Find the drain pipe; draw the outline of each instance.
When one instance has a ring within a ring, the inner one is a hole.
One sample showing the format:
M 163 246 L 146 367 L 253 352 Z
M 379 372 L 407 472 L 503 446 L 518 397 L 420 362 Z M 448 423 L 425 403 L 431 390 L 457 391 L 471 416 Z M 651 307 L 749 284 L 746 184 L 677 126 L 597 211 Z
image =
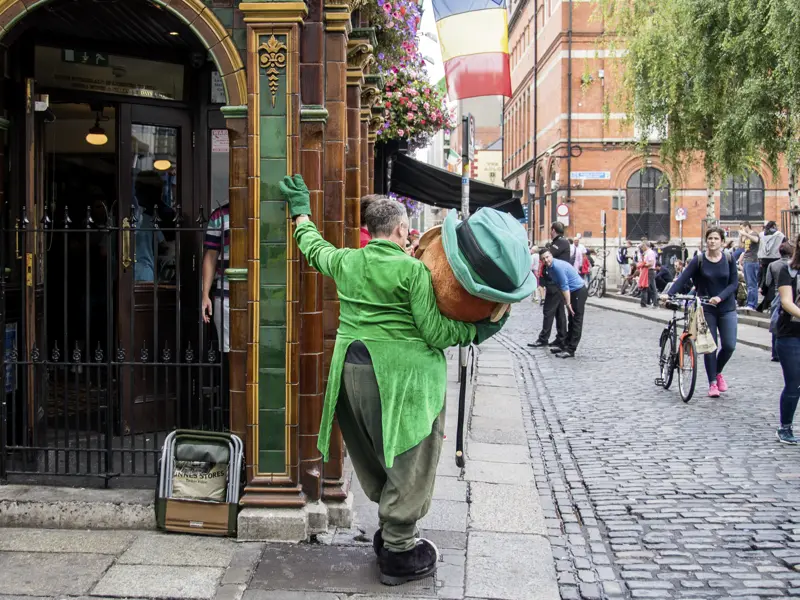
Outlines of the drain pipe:
M 568 125 L 567 148 L 567 200 L 571 200 L 571 169 L 572 147 L 572 89 L 573 85 L 572 78 L 573 73 L 572 64 L 573 32 L 573 0 L 569 0 L 568 48 Z
M 533 80 L 533 133 L 532 131 L 533 143 L 532 154 L 533 158 L 532 163 L 534 175 L 534 183 L 537 190 L 541 189 L 538 180 L 538 171 L 537 167 L 538 153 L 537 137 L 538 131 L 538 11 L 538 0 L 535 0 L 534 21 L 534 57 Z M 537 242 L 537 233 L 535 230 L 532 234 L 532 241 Z M 529 211 L 535 210 L 535 206 L 530 206 Z M 533 215 L 529 215 L 529 224 L 532 220 Z M 539 203 L 544 202 L 544 198 L 540 198 Z M 543 225 L 543 222 L 538 225 Z

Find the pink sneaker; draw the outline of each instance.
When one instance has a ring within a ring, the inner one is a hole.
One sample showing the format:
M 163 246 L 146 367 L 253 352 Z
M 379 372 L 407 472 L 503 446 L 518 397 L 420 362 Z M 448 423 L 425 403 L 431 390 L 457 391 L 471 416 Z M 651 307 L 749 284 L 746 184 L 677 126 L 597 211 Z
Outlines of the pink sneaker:
M 722 374 L 718 374 L 717 377 L 717 387 L 719 391 L 720 392 L 724 392 L 728 391 L 728 387 L 727 383 Z
M 708 395 L 708 397 L 716 398 L 720 397 L 720 391 L 717 384 L 712 382 L 709 386 Z

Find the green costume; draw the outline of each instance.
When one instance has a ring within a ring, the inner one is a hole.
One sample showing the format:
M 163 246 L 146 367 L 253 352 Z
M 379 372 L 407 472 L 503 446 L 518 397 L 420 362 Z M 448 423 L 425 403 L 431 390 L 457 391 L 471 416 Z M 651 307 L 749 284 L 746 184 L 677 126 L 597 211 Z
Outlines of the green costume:
M 329 456 L 330 433 L 339 395 L 346 352 L 349 345 L 357 339 L 365 343 L 371 357 L 380 394 L 384 461 L 388 469 L 392 467 L 395 457 L 414 447 L 431 434 L 432 428 L 444 405 L 447 377 L 443 348 L 471 343 L 476 336 L 476 325 L 451 320 L 441 315 L 436 304 L 430 272 L 422 262 L 410 257 L 396 244 L 387 240 L 373 240 L 363 249 L 338 249 L 323 239 L 312 222 L 303 222 L 296 227 L 295 236 L 299 248 L 312 267 L 335 281 L 340 302 L 340 319 L 327 387 L 318 443 L 318 447 L 326 461 Z

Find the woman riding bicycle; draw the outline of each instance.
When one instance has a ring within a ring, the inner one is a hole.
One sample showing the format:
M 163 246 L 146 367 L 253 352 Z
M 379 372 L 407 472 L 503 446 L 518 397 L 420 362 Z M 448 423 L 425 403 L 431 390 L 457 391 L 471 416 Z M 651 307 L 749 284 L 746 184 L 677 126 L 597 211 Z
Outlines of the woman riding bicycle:
M 725 235 L 723 230 L 714 226 L 705 233 L 706 251 L 695 256 L 669 289 L 670 294 L 683 294 L 693 283 L 698 296 L 711 298 L 704 308 L 705 317 L 712 335 L 718 346 L 718 351 L 703 355 L 709 384 L 708 396 L 716 398 L 729 389 L 722 373 L 723 369 L 732 356 L 736 346 L 738 326 L 735 295 L 738 285 L 738 273 L 735 261 L 723 253 Z

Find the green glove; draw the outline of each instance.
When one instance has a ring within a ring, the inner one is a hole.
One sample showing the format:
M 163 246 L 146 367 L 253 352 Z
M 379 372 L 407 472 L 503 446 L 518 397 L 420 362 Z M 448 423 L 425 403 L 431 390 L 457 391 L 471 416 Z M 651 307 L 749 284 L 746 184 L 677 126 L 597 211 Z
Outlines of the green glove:
M 279 184 L 279 187 L 289 206 L 290 214 L 292 218 L 303 215 L 311 216 L 310 199 L 310 193 L 301 175 L 297 174 L 293 177 L 285 176 Z
M 502 329 L 508 318 L 510 311 L 507 311 L 501 319 L 497 322 L 492 322 L 488 319 L 475 323 L 476 331 L 476 335 L 474 339 L 474 344 L 479 345 L 487 340 Z

